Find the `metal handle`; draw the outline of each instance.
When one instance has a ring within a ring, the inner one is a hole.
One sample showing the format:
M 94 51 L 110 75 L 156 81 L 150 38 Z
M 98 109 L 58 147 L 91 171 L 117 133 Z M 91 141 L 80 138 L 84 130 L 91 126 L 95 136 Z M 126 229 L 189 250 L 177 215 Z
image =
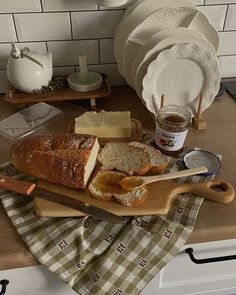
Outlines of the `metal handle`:
M 9 280 L 5 279 L 1 280 L 0 281 L 0 286 L 1 288 L 0 295 L 2 295 L 6 294 L 7 285 L 9 284 Z
M 196 264 L 201 264 L 217 262 L 232 260 L 236 259 L 236 255 L 232 255 L 216 257 L 200 259 L 195 258 L 193 254 L 193 250 L 194 251 L 192 248 L 188 248 L 184 250 L 189 256 L 192 262 Z

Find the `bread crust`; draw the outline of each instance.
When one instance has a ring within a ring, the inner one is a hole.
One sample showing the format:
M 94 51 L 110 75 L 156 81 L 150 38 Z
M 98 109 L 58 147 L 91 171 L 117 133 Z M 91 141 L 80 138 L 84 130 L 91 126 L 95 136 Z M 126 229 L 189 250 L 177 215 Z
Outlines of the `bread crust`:
M 151 168 L 152 166 L 150 157 L 147 151 L 142 148 L 130 145 L 128 143 L 120 142 L 108 142 L 104 147 L 102 151 L 99 153 L 98 157 L 98 161 L 102 163 L 102 165 L 101 169 L 104 170 L 111 170 L 115 169 L 122 172 L 126 173 L 129 175 L 143 175 L 147 173 Z M 133 168 L 132 170 L 127 170 L 127 168 L 121 165 L 117 165 L 116 163 L 117 159 L 118 158 L 124 162 L 129 161 L 129 158 L 130 154 L 132 148 L 132 152 L 136 153 L 138 159 L 141 158 L 139 157 L 139 153 L 144 159 L 145 157 L 145 161 L 142 166 L 137 169 Z M 114 146 L 114 151 L 116 151 L 116 155 L 110 155 L 110 153 L 106 150 L 113 148 Z M 121 149 L 126 149 L 126 153 L 122 155 L 121 151 L 123 150 Z
M 156 149 L 152 146 L 150 146 L 140 142 L 133 141 L 128 144 L 130 145 L 142 148 L 143 149 L 148 152 L 149 155 L 151 160 L 151 167 L 150 171 L 157 174 L 162 174 L 166 170 L 169 163 L 168 158 L 168 157 L 164 155 L 157 149 Z
M 150 171 L 156 174 L 160 174 L 164 173 L 168 166 L 168 163 L 164 163 L 166 164 L 159 165 L 158 167 L 154 167 L 154 165 L 150 170 Z
M 124 206 L 131 206 L 136 207 L 142 205 L 145 201 L 148 195 L 148 191 L 147 188 L 141 188 L 135 191 L 131 192 L 127 192 L 119 194 L 110 192 L 108 187 L 108 191 L 101 191 L 99 188 L 99 178 L 104 176 L 104 175 L 108 176 L 112 175 L 112 176 L 116 175 L 119 177 L 124 177 L 128 176 L 124 173 L 116 171 L 99 171 L 95 176 L 91 182 L 88 187 L 90 192 L 91 196 L 99 200 L 106 201 L 114 200 L 115 201 L 123 205 Z
M 31 136 L 20 140 L 13 145 L 10 152 L 10 161 L 18 170 L 32 176 L 51 182 L 58 183 L 75 188 L 85 188 L 86 184 L 84 180 L 85 172 L 85 166 L 90 156 L 91 151 L 97 139 L 96 136 L 76 134 L 68 134 L 51 134 Z
M 135 198 L 137 199 L 129 200 L 128 195 L 132 193 L 133 192 L 128 193 L 126 199 L 121 199 L 119 195 L 115 195 L 114 198 L 116 201 L 125 206 L 132 207 L 137 207 L 143 204 L 148 196 L 148 191 L 146 188 L 142 190 L 140 188 L 139 193 L 139 197 Z

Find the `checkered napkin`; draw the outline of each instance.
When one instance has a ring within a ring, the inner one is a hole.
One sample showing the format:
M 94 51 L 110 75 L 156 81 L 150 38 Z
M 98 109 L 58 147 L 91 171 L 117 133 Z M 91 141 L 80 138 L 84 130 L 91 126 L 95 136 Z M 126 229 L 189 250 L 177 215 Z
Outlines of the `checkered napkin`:
M 116 225 L 90 217 L 76 218 L 43 218 L 36 215 L 33 207 L 32 200 L 21 195 L 0 190 L 1 200 L 8 215 L 19 234 L 37 260 L 60 278 L 70 285 L 77 293 L 83 295 L 87 294 L 110 295 L 138 294 L 152 279 L 179 251 L 185 243 L 193 229 L 196 218 L 203 199 L 189 194 L 178 195 L 174 200 L 168 214 L 159 216 L 127 217 L 125 223 Z M 5 165 L 0 172 L 17 178 L 31 180 L 24 175 L 19 173 L 10 165 Z M 200 176 L 192 176 L 176 180 L 180 182 L 197 182 L 211 179 Z M 169 172 L 180 170 L 181 160 L 170 159 Z M 180 157 L 182 157 L 189 150 L 185 150 Z

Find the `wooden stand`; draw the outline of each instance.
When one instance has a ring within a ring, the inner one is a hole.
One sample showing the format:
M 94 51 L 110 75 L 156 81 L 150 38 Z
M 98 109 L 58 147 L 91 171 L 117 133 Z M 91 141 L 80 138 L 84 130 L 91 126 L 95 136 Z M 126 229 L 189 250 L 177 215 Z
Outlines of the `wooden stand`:
M 7 91 L 4 100 L 11 104 L 24 104 L 28 105 L 40 102 L 56 102 L 60 101 L 79 100 L 90 99 L 90 105 L 92 110 L 96 110 L 96 99 L 109 96 L 111 93 L 111 88 L 108 81 L 106 74 L 101 74 L 103 78 L 103 83 L 100 89 L 95 91 L 87 92 L 79 92 L 71 90 L 68 86 L 62 87 L 59 89 L 52 92 L 45 96 L 39 94 L 33 93 L 25 93 L 21 92 L 15 88 L 9 83 Z
M 200 130 L 201 129 L 205 129 L 206 127 L 206 121 L 202 118 L 201 113 L 201 109 L 203 97 L 203 95 L 201 92 L 199 99 L 198 109 L 197 116 L 193 118 L 193 119 L 192 123 L 195 128 L 196 129 Z

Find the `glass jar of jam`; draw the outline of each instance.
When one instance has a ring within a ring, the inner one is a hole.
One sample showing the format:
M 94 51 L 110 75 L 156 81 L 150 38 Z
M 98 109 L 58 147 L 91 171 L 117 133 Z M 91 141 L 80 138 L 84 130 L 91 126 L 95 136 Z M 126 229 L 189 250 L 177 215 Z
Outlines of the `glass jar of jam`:
M 191 119 L 191 114 L 188 109 L 182 106 L 176 105 L 167 105 L 162 107 L 157 114 L 156 119 L 156 123 L 155 142 L 159 150 L 163 153 L 170 156 L 177 155 L 182 151 L 185 140 L 187 134 L 188 128 L 191 124 L 192 120 Z

